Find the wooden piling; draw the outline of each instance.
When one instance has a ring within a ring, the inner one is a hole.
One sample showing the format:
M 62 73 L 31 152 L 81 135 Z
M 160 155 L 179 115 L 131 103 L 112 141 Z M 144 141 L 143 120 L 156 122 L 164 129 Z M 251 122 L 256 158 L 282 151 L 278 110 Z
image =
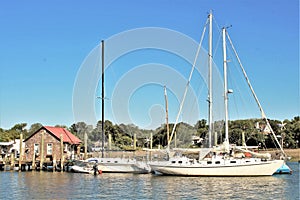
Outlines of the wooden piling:
M 40 170 L 44 169 L 43 168 L 44 160 L 44 132 L 46 131 L 42 131 L 41 136 L 41 150 L 40 165 Z
M 111 133 L 109 133 L 108 136 L 108 147 L 109 153 L 109 157 L 111 157 L 111 142 L 112 138 L 111 137 Z
M 84 160 L 88 159 L 87 158 L 87 134 L 85 131 L 84 136 Z
M 175 148 L 177 148 L 177 132 L 175 130 L 175 134 L 174 143 Z
M 32 161 L 32 170 L 35 170 L 36 168 L 36 164 L 35 161 L 36 163 L 35 159 L 36 161 L 35 156 L 35 149 L 33 154 Z
M 15 162 L 14 153 L 11 153 L 10 159 L 11 169 L 14 169 L 15 165 Z
M 52 163 L 53 167 L 52 165 L 52 171 L 55 172 L 56 168 L 56 154 L 54 154 Z
M 63 141 L 63 137 L 61 133 L 60 138 L 60 144 L 61 156 L 61 160 L 60 164 L 61 172 L 63 172 L 64 162 L 64 156 Z
M 153 133 L 151 131 L 150 136 L 150 149 L 154 148 L 153 147 Z
M 136 149 L 136 133 L 134 133 L 134 140 L 133 147 L 135 151 Z
M 19 160 L 18 164 L 19 168 L 19 171 L 21 171 L 21 167 L 23 154 L 23 144 L 22 146 L 23 142 L 23 135 L 24 134 L 20 133 L 20 140 L 19 149 L 20 147 L 19 152 Z
M 154 148 L 153 147 L 153 134 L 151 131 L 150 136 L 150 149 Z M 150 151 L 150 160 L 152 160 L 152 151 Z

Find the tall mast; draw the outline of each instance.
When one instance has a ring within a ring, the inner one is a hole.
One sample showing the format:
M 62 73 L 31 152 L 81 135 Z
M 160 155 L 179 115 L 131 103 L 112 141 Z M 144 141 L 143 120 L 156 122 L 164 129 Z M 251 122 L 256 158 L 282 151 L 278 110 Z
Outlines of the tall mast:
M 286 155 L 284 151 L 282 146 L 280 144 L 268 120 L 264 111 L 252 86 L 244 68 L 238 55 L 228 34 L 228 33 L 226 34 L 230 44 L 233 50 L 239 64 L 245 78 L 249 87 L 256 102 L 259 108 L 263 119 L 266 121 L 267 125 L 271 132 L 278 146 L 279 146 L 282 153 L 286 158 Z
M 102 106 L 102 158 L 104 158 L 104 40 L 101 41 L 102 47 L 102 94 L 101 98 Z
M 208 100 L 209 106 L 209 111 L 208 115 L 209 115 L 208 119 L 209 127 L 209 147 L 212 147 L 212 135 L 213 127 L 212 122 L 213 124 L 212 107 L 212 11 L 210 11 L 209 18 L 209 54 L 208 52 L 209 60 L 209 69 L 208 76 L 209 82 L 208 80 L 209 88 Z
M 169 143 L 170 138 L 169 131 L 168 114 L 168 100 L 167 95 L 166 86 L 164 86 L 164 91 L 165 101 L 165 105 L 166 109 L 165 107 L 166 111 L 166 122 L 167 134 L 168 148 L 169 150 L 170 141 Z
M 226 45 L 226 29 L 225 26 L 222 30 L 223 42 L 223 58 L 224 82 L 224 97 L 225 115 L 225 144 L 229 144 L 228 123 L 228 94 L 227 77 L 227 62 Z

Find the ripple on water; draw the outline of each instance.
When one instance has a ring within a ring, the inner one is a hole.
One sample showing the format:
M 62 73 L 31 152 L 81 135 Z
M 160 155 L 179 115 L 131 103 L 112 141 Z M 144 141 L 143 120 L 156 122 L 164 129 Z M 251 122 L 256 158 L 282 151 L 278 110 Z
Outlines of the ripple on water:
M 156 176 L 149 174 L 144 175 L 128 174 L 104 174 L 97 176 L 86 174 L 80 174 L 52 172 L 0 172 L 0 193 L 8 199 L 299 199 L 299 163 L 288 163 L 293 169 L 293 175 L 278 175 L 267 177 L 189 177 L 163 176 Z

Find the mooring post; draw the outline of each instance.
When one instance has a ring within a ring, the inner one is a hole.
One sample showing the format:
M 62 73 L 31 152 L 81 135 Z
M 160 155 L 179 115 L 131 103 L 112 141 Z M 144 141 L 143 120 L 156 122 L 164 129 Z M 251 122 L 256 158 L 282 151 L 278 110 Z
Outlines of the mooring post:
M 43 130 L 41 134 L 41 150 L 40 165 L 40 170 L 44 169 L 43 168 L 44 160 L 44 134 L 45 130 Z
M 11 165 L 10 169 L 14 169 L 15 165 L 15 159 L 14 161 L 15 157 L 14 159 L 14 153 L 11 153 L 10 160 L 11 158 Z
M 18 163 L 19 167 L 19 171 L 21 171 L 22 160 L 23 154 L 23 144 L 22 146 L 23 140 L 23 135 L 24 134 L 20 133 L 20 140 L 19 149 L 20 147 L 19 152 L 19 162 Z
M 136 149 L 136 133 L 134 133 L 134 142 L 133 147 L 135 151 Z
M 35 170 L 36 169 L 35 158 L 35 149 L 32 157 L 32 170 Z
M 54 154 L 53 159 L 53 163 L 52 161 L 53 165 L 52 167 L 54 168 L 52 169 L 54 173 L 55 170 L 56 172 L 56 154 Z
M 111 137 L 111 133 L 109 133 L 108 136 L 108 147 L 109 153 L 109 157 L 111 157 L 111 142 L 112 138 Z
M 64 162 L 64 156 L 63 141 L 63 137 L 61 133 L 60 138 L 60 144 L 61 156 L 61 160 L 60 164 L 61 172 L 63 172 Z
M 88 159 L 87 158 L 87 134 L 85 131 L 84 136 L 84 160 Z
M 150 148 L 152 151 L 153 146 L 153 134 L 151 131 L 150 136 Z M 150 153 L 150 160 L 152 160 L 152 152 L 151 150 Z

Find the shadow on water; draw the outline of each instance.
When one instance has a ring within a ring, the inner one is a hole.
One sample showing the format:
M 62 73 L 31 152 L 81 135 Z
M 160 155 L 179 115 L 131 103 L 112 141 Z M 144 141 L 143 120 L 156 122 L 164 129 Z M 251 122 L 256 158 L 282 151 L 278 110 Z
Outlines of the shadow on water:
M 156 176 L 149 174 L 138 175 L 136 174 L 104 174 L 97 176 L 86 174 L 63 173 L 57 172 L 0 172 L 0 191 L 9 199 L 94 199 L 98 198 L 105 199 L 184 199 L 299 199 L 299 162 L 287 163 L 293 170 L 293 175 L 276 175 L 268 177 L 187 177 L 165 176 Z

